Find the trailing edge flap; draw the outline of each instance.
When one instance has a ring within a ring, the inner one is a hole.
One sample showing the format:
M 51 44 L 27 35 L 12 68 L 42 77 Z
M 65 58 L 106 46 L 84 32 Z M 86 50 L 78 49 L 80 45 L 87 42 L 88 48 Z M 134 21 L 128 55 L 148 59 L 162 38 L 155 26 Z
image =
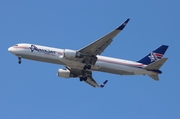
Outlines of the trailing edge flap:
M 168 58 L 163 58 L 159 60 L 150 64 L 143 69 L 152 70 L 156 70 L 160 69 L 163 64 L 165 63 Z

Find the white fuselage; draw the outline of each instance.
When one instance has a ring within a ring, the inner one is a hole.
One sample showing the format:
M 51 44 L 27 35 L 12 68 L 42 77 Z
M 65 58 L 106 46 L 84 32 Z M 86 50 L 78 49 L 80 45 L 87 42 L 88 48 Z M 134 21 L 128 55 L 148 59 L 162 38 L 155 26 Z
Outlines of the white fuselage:
M 37 45 L 33 45 L 32 47 L 32 44 L 23 43 L 11 47 L 7 50 L 9 51 L 15 55 L 19 57 L 21 57 L 27 59 L 39 61 L 51 63 L 63 65 L 69 67 L 83 70 L 84 64 L 73 59 L 67 59 L 63 57 L 64 53 L 64 49 L 61 49 L 43 46 Z M 94 71 L 98 71 L 116 74 L 125 75 L 149 75 L 155 72 L 150 71 L 147 71 L 147 70 L 143 68 L 147 66 L 145 65 L 137 62 L 120 59 L 102 56 L 97 56 L 98 59 L 97 60 L 94 66 L 92 66 L 91 70 Z

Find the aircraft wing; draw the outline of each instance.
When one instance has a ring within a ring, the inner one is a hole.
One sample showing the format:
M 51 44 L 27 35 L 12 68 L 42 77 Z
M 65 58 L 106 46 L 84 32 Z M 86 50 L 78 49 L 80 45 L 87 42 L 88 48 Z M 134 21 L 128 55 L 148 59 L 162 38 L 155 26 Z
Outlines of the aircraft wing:
M 84 74 L 85 75 L 87 76 L 87 80 L 83 81 L 85 82 L 91 86 L 95 88 L 96 87 L 98 87 L 103 88 L 108 81 L 109 80 L 106 80 L 101 84 L 100 85 L 94 80 L 92 76 L 92 72 L 90 71 L 85 71 Z M 75 69 L 69 68 L 71 67 L 65 67 L 69 69 L 68 70 L 72 71 L 70 72 L 73 73 L 74 75 L 81 76 L 83 74 L 82 70 Z
M 90 78 L 89 76 L 85 82 L 90 85 L 94 87 L 98 87 L 103 88 L 106 84 L 108 81 L 109 80 L 105 80 L 100 86 L 90 75 Z
M 117 28 L 111 32 L 99 39 L 87 46 L 79 50 L 78 52 L 90 55 L 95 55 L 93 56 L 99 55 L 106 49 L 113 40 L 113 39 L 119 32 L 123 30 L 126 25 L 129 21 L 131 19 L 127 19 L 126 21 Z
M 85 82 L 90 85 L 94 87 L 100 87 L 98 83 L 90 76 L 89 76 Z

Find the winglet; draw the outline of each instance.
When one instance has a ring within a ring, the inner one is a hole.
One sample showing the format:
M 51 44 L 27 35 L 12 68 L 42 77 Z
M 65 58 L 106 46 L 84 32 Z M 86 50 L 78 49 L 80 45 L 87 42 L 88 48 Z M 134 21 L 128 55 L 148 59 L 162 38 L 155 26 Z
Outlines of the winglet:
M 108 81 L 109 80 L 105 80 L 100 86 L 102 89 Z
M 131 19 L 128 18 L 123 24 L 119 26 L 116 30 L 123 30 L 126 25 L 129 21 Z

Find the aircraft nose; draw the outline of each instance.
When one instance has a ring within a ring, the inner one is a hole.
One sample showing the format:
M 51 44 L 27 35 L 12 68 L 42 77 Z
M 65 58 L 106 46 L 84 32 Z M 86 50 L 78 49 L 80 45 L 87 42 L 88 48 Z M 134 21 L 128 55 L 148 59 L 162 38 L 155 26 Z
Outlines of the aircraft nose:
M 12 52 L 12 49 L 14 48 L 10 47 L 8 49 L 9 52 Z

